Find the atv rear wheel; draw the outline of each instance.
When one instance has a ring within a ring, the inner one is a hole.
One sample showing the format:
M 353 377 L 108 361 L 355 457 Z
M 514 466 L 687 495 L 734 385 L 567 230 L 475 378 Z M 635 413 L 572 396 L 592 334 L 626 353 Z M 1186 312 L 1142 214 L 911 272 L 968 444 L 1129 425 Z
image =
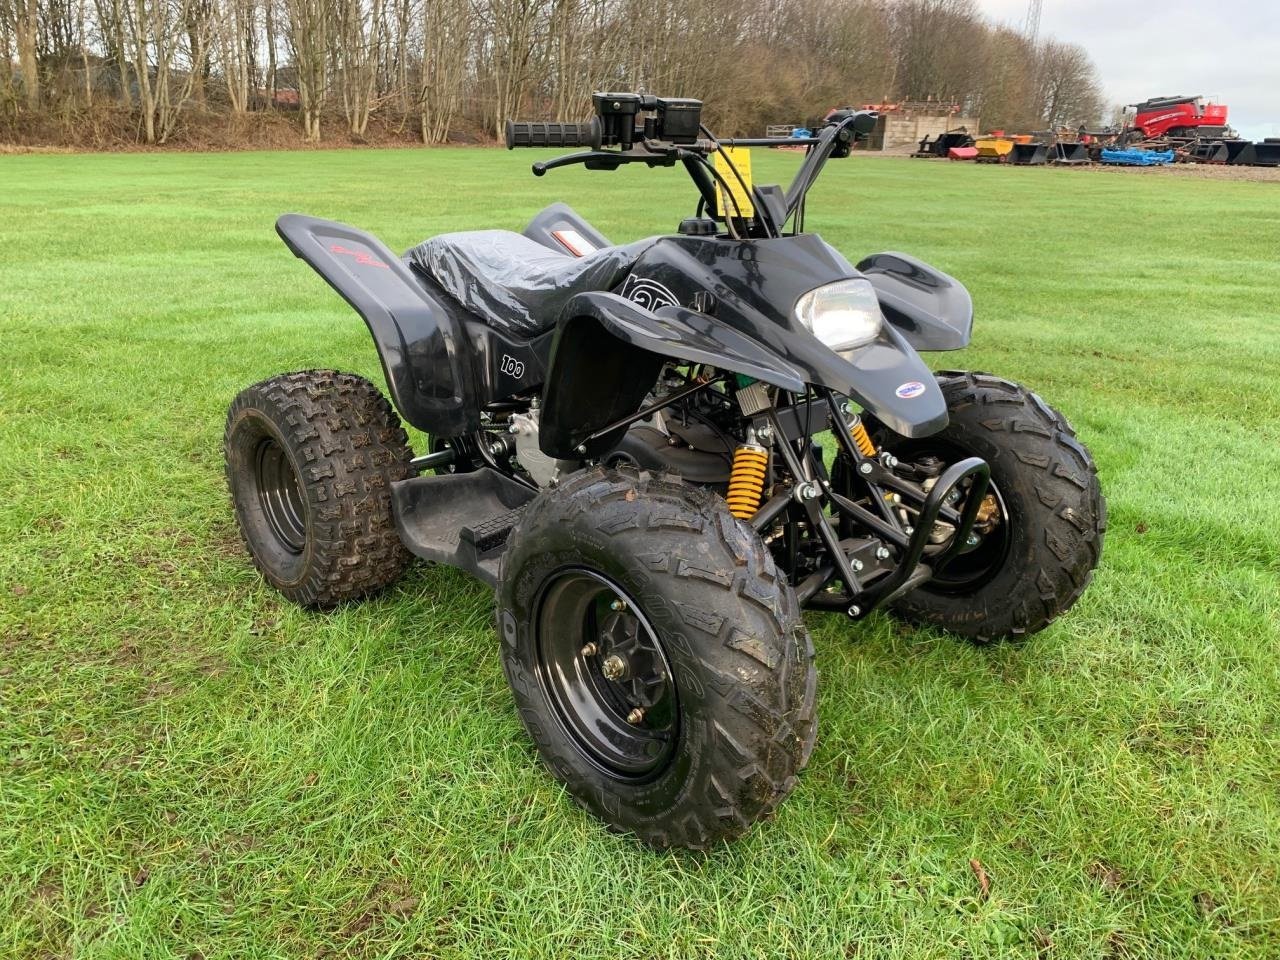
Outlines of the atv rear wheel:
M 323 608 L 370 594 L 396 581 L 411 559 L 398 537 L 391 510 L 390 483 L 410 476 L 408 440 L 393 409 L 373 384 L 357 376 L 325 369 L 280 375 L 245 389 L 235 398 L 229 410 L 224 441 L 227 477 L 241 534 L 252 559 L 269 583 L 295 603 Z
M 593 468 L 534 499 L 510 539 L 499 579 L 497 615 L 504 665 L 522 721 L 548 766 L 580 804 L 617 830 L 630 831 L 654 846 L 704 847 L 741 834 L 789 794 L 814 745 L 816 686 L 813 649 L 795 597 L 756 533 L 729 513 L 722 500 L 673 478 Z
M 981 456 L 991 467 L 991 488 L 979 516 L 974 544 L 951 561 L 935 578 L 892 604 L 891 611 L 911 621 L 938 626 L 981 642 L 1016 640 L 1042 630 L 1076 603 L 1088 585 L 1101 556 L 1106 525 L 1106 506 L 1092 458 L 1065 418 L 1032 392 L 1015 383 L 983 374 L 949 371 L 938 374 L 951 422 L 940 433 L 918 440 L 901 440 L 882 428 L 874 432 L 877 443 L 908 463 L 933 455 L 947 464 L 971 456 Z

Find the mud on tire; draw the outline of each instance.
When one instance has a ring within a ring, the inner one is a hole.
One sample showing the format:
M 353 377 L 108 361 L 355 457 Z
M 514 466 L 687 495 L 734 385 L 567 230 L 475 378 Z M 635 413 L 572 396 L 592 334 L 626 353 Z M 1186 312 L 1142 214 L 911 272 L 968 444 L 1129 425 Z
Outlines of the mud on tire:
M 359 376 L 328 370 L 311 370 L 277 376 L 243 390 L 229 408 L 224 441 L 227 477 L 241 534 L 253 561 L 268 581 L 296 604 L 325 608 L 370 594 L 396 581 L 411 559 L 397 535 L 391 508 L 390 483 L 410 476 L 408 439 L 393 409 L 375 386 Z
M 891 610 L 909 621 L 937 626 L 982 642 L 1020 639 L 1043 629 L 1072 606 L 1083 594 L 1101 557 L 1106 526 L 1106 506 L 1092 458 L 1065 418 L 1030 390 L 1009 381 L 979 373 L 943 371 L 937 377 L 947 403 L 951 423 L 940 433 L 920 441 L 892 441 L 886 433 L 877 430 L 877 439 L 906 460 L 933 449 L 951 457 L 978 455 L 990 463 L 992 483 L 1004 503 L 1007 542 L 1002 556 L 973 585 L 929 583 L 896 601 Z M 962 554 L 943 574 L 966 560 Z
M 814 745 L 816 685 L 813 648 L 793 592 L 753 529 L 732 517 L 721 499 L 669 477 L 596 468 L 533 500 L 511 537 L 499 580 L 497 617 L 504 666 L 522 721 L 545 761 L 578 802 L 617 830 L 630 831 L 651 845 L 702 848 L 743 833 L 789 794 Z M 668 761 L 644 776 L 624 776 L 604 767 L 574 734 L 563 705 L 550 690 L 541 606 L 570 570 L 606 578 L 649 625 L 670 664 L 678 719 Z

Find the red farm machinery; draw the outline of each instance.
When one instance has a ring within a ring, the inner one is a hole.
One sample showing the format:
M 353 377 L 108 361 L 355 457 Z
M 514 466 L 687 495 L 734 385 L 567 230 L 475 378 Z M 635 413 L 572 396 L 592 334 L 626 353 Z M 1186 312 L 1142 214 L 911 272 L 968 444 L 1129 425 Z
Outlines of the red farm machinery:
M 1179 161 L 1241 165 L 1280 166 L 1280 141 L 1270 140 L 1254 143 L 1242 140 L 1229 125 L 1227 105 L 1212 102 L 1203 97 L 1179 97 L 1153 98 L 1128 107 L 1133 113 L 1119 139 L 1120 144 L 1127 146 L 1140 145 L 1149 148 L 1174 150 Z
M 1229 107 L 1201 96 L 1154 97 L 1127 107 L 1123 125 L 1090 132 L 1084 125 L 1077 130 L 1062 129 L 1021 135 L 1006 135 L 1003 130 L 976 137 L 963 127 L 922 139 L 912 156 L 1008 164 L 1017 166 L 1080 165 L 1101 162 L 1105 150 L 1170 155 L 1172 162 L 1250 166 L 1280 167 L 1280 137 L 1253 142 L 1241 138 L 1229 124 Z
M 1201 97 L 1158 97 L 1127 107 L 1135 113 L 1128 126 L 1144 140 L 1166 139 L 1175 140 L 1234 139 L 1235 135 L 1228 123 L 1228 106 L 1212 103 Z

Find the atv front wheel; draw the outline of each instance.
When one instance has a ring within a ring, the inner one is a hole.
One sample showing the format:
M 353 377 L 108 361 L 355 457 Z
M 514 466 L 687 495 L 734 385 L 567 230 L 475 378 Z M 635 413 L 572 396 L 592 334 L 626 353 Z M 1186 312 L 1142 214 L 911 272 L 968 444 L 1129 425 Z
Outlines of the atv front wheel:
M 504 666 L 523 722 L 548 766 L 578 802 L 616 829 L 633 833 L 652 845 L 702 848 L 743 833 L 788 795 L 814 744 L 816 684 L 813 649 L 794 594 L 757 535 L 712 495 L 672 479 L 593 469 L 541 495 L 530 505 L 510 539 L 500 574 L 497 615 Z
M 225 435 L 226 472 L 240 530 L 253 562 L 271 584 L 296 604 L 325 608 L 373 593 L 398 579 L 411 558 L 397 536 L 391 508 L 390 483 L 410 476 L 408 439 L 389 403 L 373 384 L 357 376 L 328 370 L 311 370 L 274 377 L 243 390 L 230 406 Z
M 894 440 L 887 430 L 875 430 L 875 439 L 904 462 L 916 462 L 930 456 L 949 464 L 970 456 L 982 457 L 991 467 L 991 487 L 979 512 L 973 542 L 930 581 L 891 604 L 892 611 L 910 621 L 938 626 L 981 642 L 1019 639 L 1043 629 L 1081 598 L 1101 557 L 1106 526 L 1106 506 L 1092 458 L 1065 418 L 1030 390 L 1009 381 L 982 374 L 947 371 L 937 376 L 947 403 L 950 424 L 939 433 L 919 440 Z

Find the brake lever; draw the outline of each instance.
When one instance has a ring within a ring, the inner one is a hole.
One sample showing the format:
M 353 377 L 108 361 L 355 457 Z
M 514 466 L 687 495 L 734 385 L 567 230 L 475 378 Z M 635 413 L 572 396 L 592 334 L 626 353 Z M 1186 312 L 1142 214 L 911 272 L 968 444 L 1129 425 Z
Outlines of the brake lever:
M 535 162 L 532 166 L 533 175 L 540 177 L 552 169 L 581 163 L 591 170 L 615 170 L 623 164 L 638 162 L 653 166 L 673 166 L 678 158 L 678 152 L 674 150 L 657 151 L 635 149 L 625 152 L 594 150 L 565 155 L 546 161 Z
M 611 155 L 601 152 L 603 151 L 588 151 L 565 155 L 546 161 L 539 161 L 532 164 L 532 171 L 534 175 L 540 177 L 550 170 L 560 167 L 581 163 L 586 163 L 590 160 L 602 156 L 607 157 Z

